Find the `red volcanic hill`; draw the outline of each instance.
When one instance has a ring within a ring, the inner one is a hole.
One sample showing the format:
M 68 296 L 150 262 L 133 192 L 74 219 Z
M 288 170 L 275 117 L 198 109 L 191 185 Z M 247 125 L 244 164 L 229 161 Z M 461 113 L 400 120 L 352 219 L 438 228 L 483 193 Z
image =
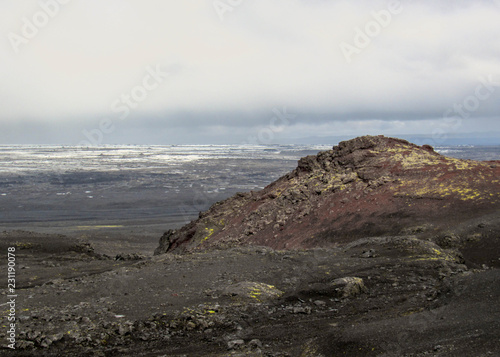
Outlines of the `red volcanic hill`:
M 448 230 L 466 221 L 500 211 L 500 161 L 482 162 L 450 158 L 438 154 L 428 145 L 418 146 L 403 140 L 378 136 L 365 136 L 340 143 L 331 150 L 300 159 L 296 169 L 258 192 L 242 193 L 215 204 L 207 211 L 200 213 L 200 217 L 176 231 L 165 232 L 155 253 L 191 251 L 211 247 L 224 247 L 243 244 L 268 246 L 277 249 L 290 249 L 334 246 L 363 237 L 379 235 L 395 235 L 421 225 L 428 227 L 434 232 Z

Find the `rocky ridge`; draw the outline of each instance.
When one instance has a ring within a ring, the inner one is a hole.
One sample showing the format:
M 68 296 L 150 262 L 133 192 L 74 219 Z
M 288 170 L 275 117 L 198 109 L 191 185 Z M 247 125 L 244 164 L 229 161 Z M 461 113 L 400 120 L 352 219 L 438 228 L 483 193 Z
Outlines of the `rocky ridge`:
M 246 244 L 266 246 L 276 249 L 294 249 L 320 247 L 331 247 L 363 237 L 404 233 L 425 233 L 429 236 L 446 236 L 463 222 L 497 211 L 500 206 L 500 161 L 482 162 L 450 158 L 439 154 L 428 145 L 418 146 L 404 140 L 379 136 L 364 136 L 340 143 L 331 150 L 300 159 L 297 168 L 260 191 L 238 194 L 224 201 L 216 203 L 207 211 L 200 213 L 199 218 L 178 230 L 170 230 L 164 234 L 155 253 L 196 251 L 202 249 Z

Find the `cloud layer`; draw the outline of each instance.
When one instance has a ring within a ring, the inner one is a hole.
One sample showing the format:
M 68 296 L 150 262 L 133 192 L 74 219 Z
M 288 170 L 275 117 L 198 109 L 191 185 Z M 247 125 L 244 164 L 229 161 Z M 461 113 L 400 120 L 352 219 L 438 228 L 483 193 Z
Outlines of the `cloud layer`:
M 438 127 L 446 124 L 443 114 L 451 109 L 462 119 L 495 124 L 490 130 L 500 131 L 498 121 L 500 97 L 500 43 L 499 1 L 456 2 L 440 1 L 390 1 L 220 0 L 150 0 L 146 2 L 135 0 L 66 0 L 18 1 L 11 0 L 0 3 L 0 33 L 5 34 L 0 46 L 0 56 L 5 63 L 0 69 L 0 123 L 10 131 L 9 137 L 23 135 L 18 126 L 30 123 L 46 131 L 61 125 L 76 141 L 83 127 L 95 128 L 103 117 L 110 117 L 117 129 L 109 138 L 120 142 L 118 126 L 125 131 L 135 128 L 147 137 L 148 128 L 162 128 L 167 131 L 189 132 L 188 128 L 210 127 L 218 135 L 229 127 L 262 128 L 268 124 L 273 115 L 272 109 L 286 107 L 297 114 L 287 130 L 292 137 L 302 129 L 320 136 L 324 132 L 361 130 L 366 129 L 413 132 L 419 128 L 415 121 Z M 153 67 L 170 74 L 153 89 L 154 78 L 146 78 Z M 125 117 L 124 105 L 130 110 Z M 458 112 L 456 105 L 466 108 Z

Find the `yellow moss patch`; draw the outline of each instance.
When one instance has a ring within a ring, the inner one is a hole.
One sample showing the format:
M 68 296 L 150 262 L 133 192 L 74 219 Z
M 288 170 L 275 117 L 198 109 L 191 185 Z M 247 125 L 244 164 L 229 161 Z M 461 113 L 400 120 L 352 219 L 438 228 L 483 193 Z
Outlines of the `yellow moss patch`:
M 121 228 L 125 226 L 121 225 L 96 225 L 94 226 L 78 226 L 75 228 L 80 229 L 95 229 L 112 228 Z
M 399 188 L 395 188 L 395 195 L 400 195 L 412 197 L 443 198 L 454 196 L 463 201 L 472 200 L 479 200 L 492 197 L 491 193 L 479 190 L 470 186 L 465 182 L 456 182 L 438 183 L 436 178 L 429 178 L 425 179 L 401 179 Z
M 246 298 L 260 302 L 280 297 L 284 293 L 272 285 L 267 284 L 263 283 L 251 282 L 242 282 L 227 287 L 224 292 L 226 295 L 233 296 L 237 298 Z
M 33 244 L 31 243 L 26 243 L 16 242 L 15 245 L 18 249 L 28 249 L 33 247 Z
M 391 153 L 391 159 L 395 162 L 399 162 L 404 169 L 410 169 L 423 168 L 423 167 L 439 163 L 441 162 L 441 158 L 434 155 L 430 153 L 422 151 L 413 151 L 415 150 L 408 151 L 408 147 L 397 147 L 392 148 L 388 148 L 384 151 Z
M 208 234 L 202 239 L 205 241 L 209 239 L 214 233 L 214 229 L 212 228 L 205 228 L 205 232 Z

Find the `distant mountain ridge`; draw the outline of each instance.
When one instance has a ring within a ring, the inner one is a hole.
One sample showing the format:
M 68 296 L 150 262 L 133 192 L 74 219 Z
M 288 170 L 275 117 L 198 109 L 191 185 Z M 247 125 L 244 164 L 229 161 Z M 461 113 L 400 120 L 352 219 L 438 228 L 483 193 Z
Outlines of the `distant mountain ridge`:
M 295 249 L 333 246 L 363 237 L 379 235 L 394 235 L 411 230 L 423 225 L 432 232 L 445 231 L 473 218 L 497 212 L 500 207 L 500 161 L 483 162 L 450 158 L 437 153 L 428 145 L 418 146 L 405 140 L 380 136 L 365 136 L 342 142 L 330 150 L 300 159 L 297 168 L 258 192 L 242 193 L 215 204 L 195 220 L 176 231 L 172 230 L 165 233 L 155 254 L 192 251 L 209 248 L 246 244 L 267 246 L 277 249 Z

